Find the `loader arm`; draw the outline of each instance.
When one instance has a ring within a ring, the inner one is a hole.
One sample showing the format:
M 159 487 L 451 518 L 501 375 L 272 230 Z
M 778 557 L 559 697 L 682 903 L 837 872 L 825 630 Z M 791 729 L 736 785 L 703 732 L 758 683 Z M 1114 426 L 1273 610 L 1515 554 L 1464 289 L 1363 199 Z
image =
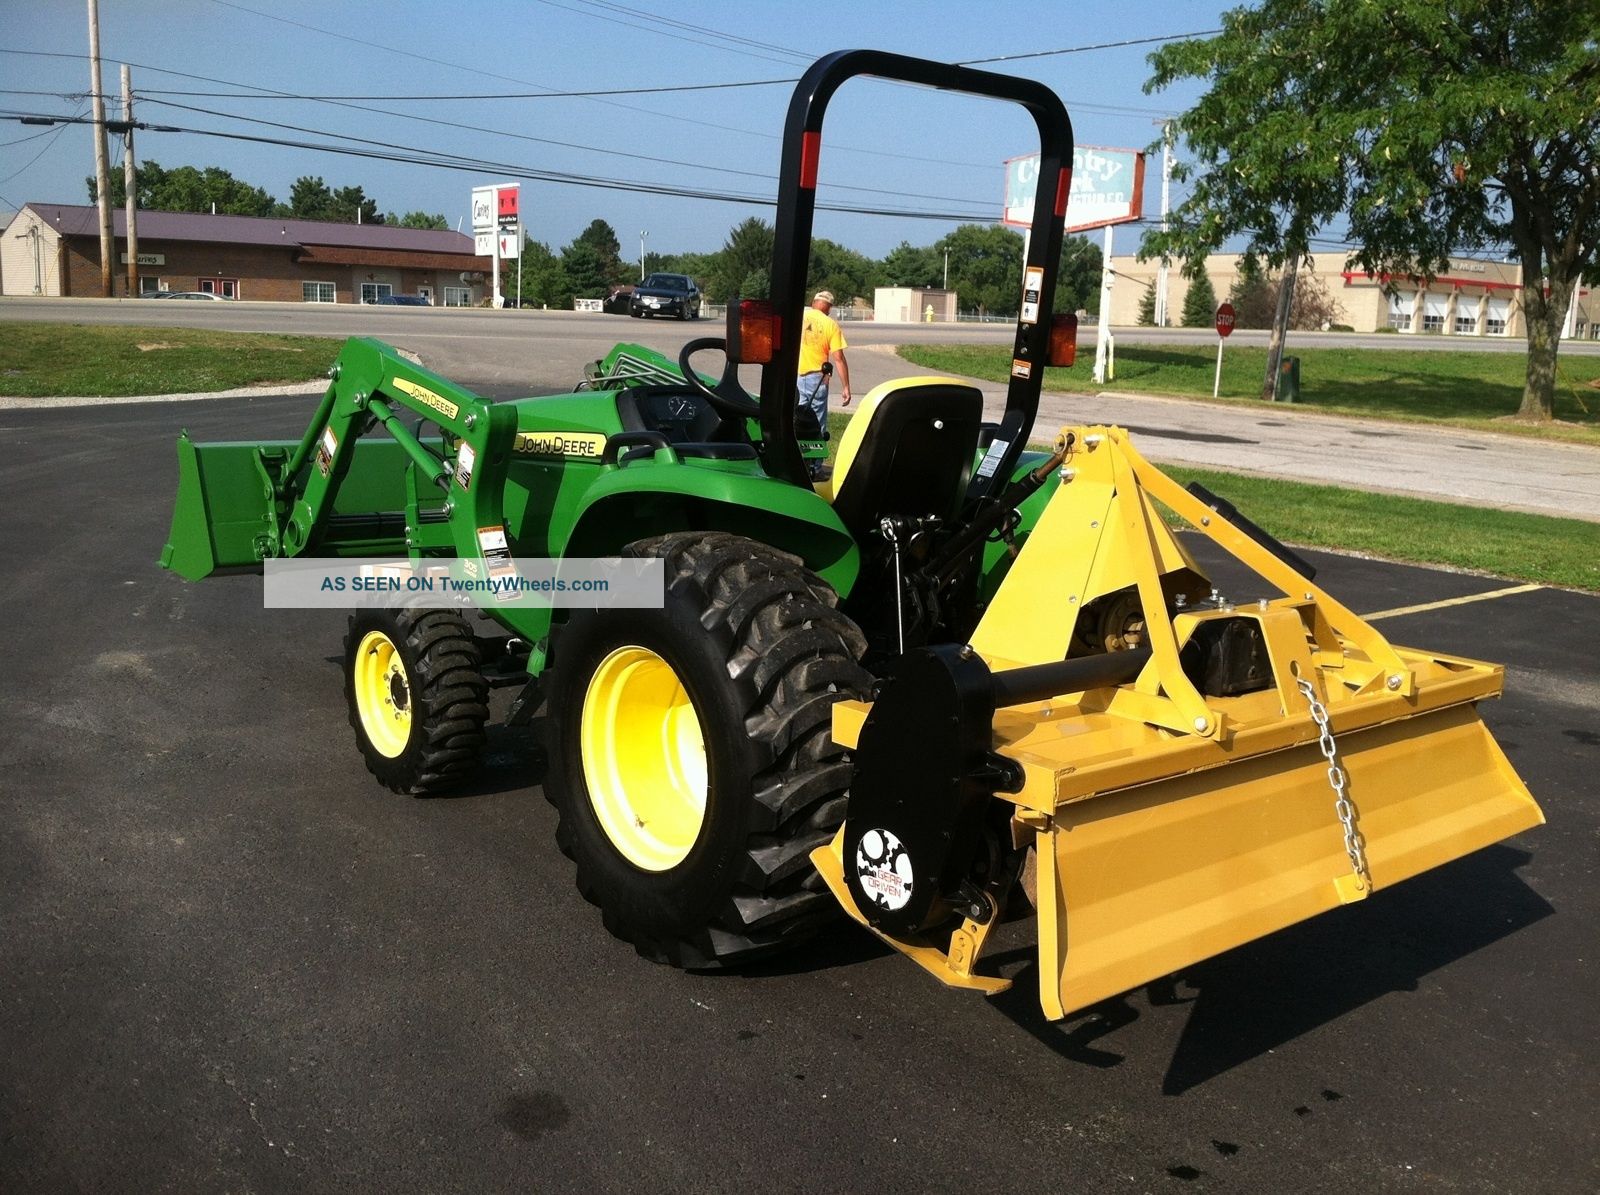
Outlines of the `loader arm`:
M 410 361 L 379 340 L 348 340 L 329 372 L 330 384 L 298 443 L 195 445 L 184 433 L 179 442 L 180 482 L 171 535 L 159 563 L 193 581 L 220 571 L 257 571 L 265 559 L 348 555 L 447 556 L 478 562 L 487 576 L 491 557 L 507 553 L 502 497 L 518 426 L 515 408 L 492 403 Z M 508 607 L 498 612 L 508 628 L 533 640 L 544 639 L 551 621 L 548 609 Z M 389 439 L 369 441 L 358 455 L 357 442 L 381 426 Z M 421 435 L 425 423 L 437 429 L 434 435 Z

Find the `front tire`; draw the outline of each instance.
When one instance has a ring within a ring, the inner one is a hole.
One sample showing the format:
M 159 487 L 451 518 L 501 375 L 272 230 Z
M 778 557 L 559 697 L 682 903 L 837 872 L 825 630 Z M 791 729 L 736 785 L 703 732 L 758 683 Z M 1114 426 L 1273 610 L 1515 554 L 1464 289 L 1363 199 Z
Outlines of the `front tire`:
M 368 608 L 351 615 L 345 640 L 345 689 L 349 719 L 368 770 L 392 792 L 415 795 L 439 793 L 462 783 L 476 769 L 485 740 L 484 726 L 488 715 L 488 686 L 482 672 L 481 654 L 466 620 L 454 610 Z
M 831 706 L 840 699 L 865 696 L 871 679 L 858 662 L 866 644 L 858 628 L 836 609 L 834 591 L 792 557 L 740 536 L 696 531 L 638 541 L 623 556 L 661 558 L 665 569 L 665 601 L 661 610 L 596 610 L 576 612 L 558 640 L 549 697 L 550 772 L 545 783 L 559 814 L 558 844 L 576 863 L 579 892 L 600 908 L 607 929 L 653 960 L 694 968 L 717 967 L 767 954 L 804 938 L 834 915 L 835 905 L 809 861 L 810 850 L 829 841 L 843 819 L 849 764 L 831 738 Z

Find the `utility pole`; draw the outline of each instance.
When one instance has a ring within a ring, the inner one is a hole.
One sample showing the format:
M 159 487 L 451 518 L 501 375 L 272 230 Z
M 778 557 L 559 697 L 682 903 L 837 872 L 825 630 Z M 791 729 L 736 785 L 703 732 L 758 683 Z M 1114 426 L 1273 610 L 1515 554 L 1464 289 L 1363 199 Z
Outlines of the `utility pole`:
M 139 294 L 139 273 L 136 216 L 136 195 L 137 189 L 134 144 L 133 109 L 130 67 L 125 63 L 121 67 L 121 83 L 123 104 L 122 117 L 127 126 L 124 133 L 124 166 L 127 263 L 127 295 L 132 298 Z
M 100 227 L 100 253 L 102 296 L 113 296 L 113 259 L 114 243 L 109 191 L 110 187 L 104 101 L 101 78 L 98 0 L 87 0 L 88 10 L 93 132 L 96 168 L 97 203 Z
M 1164 235 L 1168 230 L 1168 219 L 1170 208 L 1171 153 L 1172 144 L 1170 119 L 1157 122 L 1161 125 L 1163 137 L 1162 165 L 1161 230 Z M 1169 325 L 1168 313 L 1169 279 L 1170 258 L 1164 254 L 1157 275 L 1154 305 L 1154 324 L 1158 327 L 1165 327 Z

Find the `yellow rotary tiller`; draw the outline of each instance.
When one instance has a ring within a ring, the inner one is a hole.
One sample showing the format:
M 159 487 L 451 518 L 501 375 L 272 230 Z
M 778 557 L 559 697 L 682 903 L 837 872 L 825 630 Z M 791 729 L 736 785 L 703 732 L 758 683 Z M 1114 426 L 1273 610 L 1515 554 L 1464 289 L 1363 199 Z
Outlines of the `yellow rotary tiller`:
M 834 706 L 834 739 L 854 753 L 846 823 L 812 859 L 845 911 L 946 984 L 995 994 L 1011 981 L 979 972 L 978 963 L 1018 884 L 1035 901 L 1041 1003 L 1048 1017 L 1060 1017 L 1543 823 L 1541 812 L 1480 719 L 1475 702 L 1501 693 L 1501 666 L 1398 647 L 1308 578 L 1309 568 L 1242 518 L 1212 507 L 1145 462 L 1119 427 L 1064 429 L 1058 487 L 969 641 L 908 652 L 873 699 Z M 1219 597 L 1157 511 L 1159 502 L 1252 570 L 1278 595 L 1235 604 Z

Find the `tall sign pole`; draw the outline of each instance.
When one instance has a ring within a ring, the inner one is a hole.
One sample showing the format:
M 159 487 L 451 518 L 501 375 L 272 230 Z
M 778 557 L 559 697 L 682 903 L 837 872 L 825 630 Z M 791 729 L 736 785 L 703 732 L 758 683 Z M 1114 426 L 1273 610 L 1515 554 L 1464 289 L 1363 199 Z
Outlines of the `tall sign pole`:
M 496 262 L 515 256 L 518 262 L 517 281 L 517 299 L 519 306 L 521 301 L 521 255 L 520 184 L 505 184 L 496 188 L 496 211 L 497 215 Z M 499 295 L 497 281 L 496 306 L 503 305 L 503 300 Z
M 122 117 L 127 127 L 124 133 L 124 170 L 127 267 L 126 278 L 126 294 L 131 297 L 139 295 L 139 272 L 136 218 L 136 176 L 133 121 L 133 105 L 130 67 L 125 63 L 121 67 Z
M 1112 266 L 1113 235 L 1114 225 L 1108 223 L 1104 228 L 1104 255 L 1097 327 L 1097 340 L 1093 379 L 1096 384 L 1103 384 L 1110 378 L 1114 378 L 1114 344 L 1110 329 L 1109 313 L 1111 304 L 1114 274 Z
M 1167 231 L 1170 206 L 1171 156 L 1172 141 L 1170 120 L 1160 121 L 1163 133 L 1162 164 L 1161 230 L 1164 235 Z M 1170 258 L 1163 254 L 1157 275 L 1154 310 L 1154 324 L 1158 327 L 1168 327 L 1169 279 Z
M 91 80 L 92 122 L 96 169 L 97 204 L 100 227 L 100 255 L 102 296 L 113 296 L 113 264 L 114 241 L 110 201 L 110 188 L 104 100 L 101 75 L 98 0 L 87 0 L 88 12 Z

